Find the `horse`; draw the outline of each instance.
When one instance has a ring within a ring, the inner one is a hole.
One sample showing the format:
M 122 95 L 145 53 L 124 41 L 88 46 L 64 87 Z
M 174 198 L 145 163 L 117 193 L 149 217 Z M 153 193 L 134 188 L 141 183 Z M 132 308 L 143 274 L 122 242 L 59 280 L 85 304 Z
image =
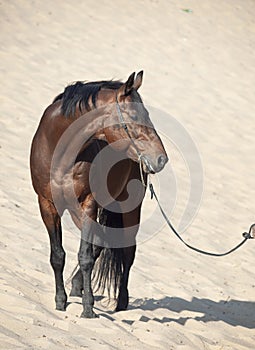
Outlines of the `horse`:
M 78 254 L 78 271 L 73 273 L 70 296 L 82 297 L 83 312 L 80 317 L 91 318 L 99 317 L 94 311 L 94 277 L 96 286 L 104 290 L 113 288 L 116 305 L 115 311 L 126 310 L 129 302 L 128 283 L 130 269 L 134 261 L 136 249 L 136 236 L 139 228 L 142 202 L 145 194 L 148 174 L 161 172 L 168 160 L 164 146 L 152 123 L 138 91 L 143 82 L 143 71 L 130 75 L 126 82 L 115 80 L 106 80 L 90 82 L 78 81 L 67 86 L 45 110 L 31 143 L 30 165 L 32 184 L 38 198 L 40 213 L 49 235 L 50 243 L 50 263 L 53 269 L 55 278 L 55 304 L 57 310 L 65 311 L 67 306 L 67 297 L 63 277 L 66 254 L 62 242 L 62 234 L 61 219 L 65 210 L 69 212 L 72 219 L 81 232 L 80 248 Z M 133 193 L 131 196 L 130 183 L 135 184 Z

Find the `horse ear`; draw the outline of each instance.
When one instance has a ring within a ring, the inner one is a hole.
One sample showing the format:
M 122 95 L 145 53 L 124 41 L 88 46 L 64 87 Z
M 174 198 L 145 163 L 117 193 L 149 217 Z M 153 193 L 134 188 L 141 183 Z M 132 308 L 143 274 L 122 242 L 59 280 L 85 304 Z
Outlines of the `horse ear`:
M 119 96 L 124 96 L 129 94 L 133 87 L 134 82 L 135 72 L 133 72 L 129 77 L 127 81 L 119 88 L 118 93 Z
M 143 71 L 140 71 L 137 75 L 134 81 L 133 88 L 136 90 L 138 90 L 142 84 L 143 76 Z
M 128 95 L 133 87 L 134 83 L 135 72 L 133 72 L 129 77 L 125 84 L 124 83 L 125 87 L 125 95 Z

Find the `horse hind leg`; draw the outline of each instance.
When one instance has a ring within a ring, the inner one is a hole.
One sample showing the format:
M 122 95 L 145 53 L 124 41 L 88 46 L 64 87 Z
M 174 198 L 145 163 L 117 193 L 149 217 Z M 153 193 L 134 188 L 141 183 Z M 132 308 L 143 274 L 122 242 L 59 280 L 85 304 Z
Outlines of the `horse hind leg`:
M 123 249 L 123 274 L 122 279 L 120 284 L 119 293 L 117 300 L 117 305 L 115 311 L 119 311 L 126 310 L 128 306 L 129 301 L 128 284 L 129 275 L 130 269 L 134 261 L 135 256 L 136 246 L 134 245 L 135 246 L 125 247 Z
M 72 281 L 72 286 L 70 294 L 70 296 L 75 297 L 82 297 L 83 293 L 83 277 L 81 269 L 79 268 L 75 275 L 73 276 Z
M 124 231 L 124 223 L 123 219 L 125 220 L 126 215 L 121 213 L 121 208 L 119 208 L 119 212 L 112 212 L 105 209 L 101 211 L 99 220 L 100 224 L 104 225 L 108 227 L 117 228 L 119 229 L 119 240 L 124 238 L 123 242 L 121 241 L 117 242 L 120 248 L 115 248 L 115 253 L 118 258 L 117 258 L 122 265 L 121 278 L 117 300 L 116 311 L 121 311 L 127 309 L 129 299 L 128 290 L 128 281 L 130 269 L 133 263 L 135 256 L 136 246 L 134 245 L 129 246 L 130 243 L 134 243 L 136 240 L 127 241 L 125 242 L 125 237 L 123 237 Z M 128 245 L 126 248 L 125 243 Z M 121 247 L 122 243 L 124 246 Z
M 117 302 L 116 311 L 126 310 L 128 306 L 129 300 L 128 286 L 128 282 L 130 270 L 135 258 L 136 248 L 136 235 L 139 227 L 140 217 L 140 213 L 141 205 L 134 210 L 127 213 L 123 213 L 122 217 L 123 223 L 123 227 L 124 241 L 125 243 L 122 249 L 123 269 L 123 273 L 120 285 L 118 299 L 117 297 Z
M 54 272 L 55 278 L 55 285 L 56 293 L 55 295 L 56 309 L 61 311 L 65 311 L 67 303 L 67 297 L 64 286 L 63 276 L 63 272 L 65 261 L 65 252 L 62 245 L 62 237 L 61 220 L 59 215 L 53 203 L 49 201 L 42 197 L 39 197 L 39 202 L 41 214 L 43 220 L 49 234 L 51 251 L 50 256 L 50 262 Z

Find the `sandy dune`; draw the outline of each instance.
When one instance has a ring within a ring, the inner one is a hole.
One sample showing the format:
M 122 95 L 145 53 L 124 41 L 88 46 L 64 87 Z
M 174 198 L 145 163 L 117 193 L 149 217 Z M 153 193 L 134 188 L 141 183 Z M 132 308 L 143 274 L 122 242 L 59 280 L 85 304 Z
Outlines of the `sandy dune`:
M 254 222 L 255 204 L 254 158 L 255 102 L 255 4 L 253 0 L 199 1 L 163 1 L 158 0 L 98 2 L 87 0 L 76 6 L 70 1 L 14 1 L 1 1 L 0 8 L 0 74 L 1 78 L 0 97 L 1 108 L 0 119 L 1 240 L 0 245 L 1 279 L 0 348 L 5 349 L 168 349 L 235 350 L 254 349 L 255 303 L 254 241 L 248 241 L 239 251 L 225 258 L 204 257 L 188 250 L 172 235 L 148 195 L 143 211 L 142 237 L 130 280 L 130 308 L 125 312 L 113 313 L 104 298 L 97 297 L 96 310 L 101 316 L 96 320 L 80 319 L 81 299 L 72 298 L 65 313 L 54 311 L 54 289 L 53 274 L 49 264 L 49 241 L 40 217 L 36 198 L 31 185 L 29 170 L 29 152 L 31 140 L 43 111 L 56 95 L 70 82 L 77 80 L 126 79 L 131 72 L 145 69 L 144 82 L 140 92 L 151 113 L 151 118 L 164 140 L 171 160 L 170 165 L 154 181 L 160 190 L 163 205 L 171 215 L 174 224 L 181 229 L 184 238 L 190 243 L 207 250 L 219 252 L 229 249 L 242 239 L 241 234 Z M 185 134 L 193 140 L 202 158 L 204 182 L 195 182 L 194 201 L 198 201 L 203 187 L 203 197 L 194 219 L 187 212 L 183 220 L 184 207 L 193 203 L 188 198 L 193 175 L 201 176 L 201 171 L 195 167 L 190 174 L 189 161 L 192 157 L 189 147 L 181 150 L 186 141 Z M 65 223 L 64 243 L 67 254 L 65 276 L 66 280 L 77 262 L 78 236 Z M 174 138 L 181 129 L 180 140 Z M 174 193 L 173 178 L 176 182 L 176 193 Z

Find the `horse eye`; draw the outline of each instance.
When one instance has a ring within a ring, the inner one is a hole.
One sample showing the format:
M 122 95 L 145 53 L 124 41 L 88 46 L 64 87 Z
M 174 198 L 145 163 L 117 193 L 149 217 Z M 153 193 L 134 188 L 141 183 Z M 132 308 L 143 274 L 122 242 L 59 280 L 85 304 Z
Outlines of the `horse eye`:
M 135 121 L 139 120 L 138 119 L 138 116 L 136 115 L 131 115 L 131 119 Z

